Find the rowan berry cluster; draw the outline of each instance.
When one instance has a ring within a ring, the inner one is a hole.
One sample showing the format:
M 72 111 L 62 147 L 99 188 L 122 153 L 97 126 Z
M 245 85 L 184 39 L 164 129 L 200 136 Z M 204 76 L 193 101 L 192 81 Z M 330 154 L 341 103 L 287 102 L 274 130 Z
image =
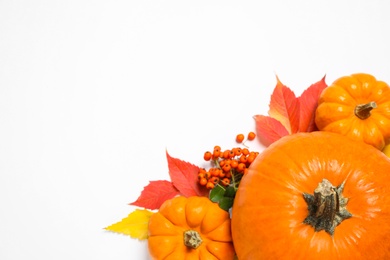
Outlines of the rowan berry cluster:
M 250 151 L 246 148 L 235 147 L 235 148 L 224 150 L 222 151 L 220 146 L 215 146 L 212 152 L 207 150 L 204 154 L 204 160 L 212 162 L 214 166 L 206 170 L 205 168 L 201 168 L 198 174 L 198 180 L 200 185 L 205 186 L 209 189 L 212 189 L 218 184 L 225 186 L 236 183 L 241 179 L 242 175 L 246 174 L 250 165 L 255 159 L 259 153 Z

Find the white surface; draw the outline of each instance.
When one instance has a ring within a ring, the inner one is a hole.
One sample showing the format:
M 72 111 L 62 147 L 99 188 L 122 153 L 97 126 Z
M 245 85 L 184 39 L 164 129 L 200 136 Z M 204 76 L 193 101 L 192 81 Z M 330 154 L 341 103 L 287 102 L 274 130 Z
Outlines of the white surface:
M 135 200 L 149 180 L 168 179 L 165 149 L 173 156 L 200 165 L 204 151 L 218 144 L 224 147 L 233 147 L 236 133 L 254 130 L 253 114 L 267 114 L 269 97 L 276 83 L 275 74 L 298 95 L 308 86 L 326 76 L 328 85 L 339 76 L 365 71 L 390 83 L 390 1 L 378 1 L 147 1 L 61 1 L 57 0 L 15 1 L 1 0 L 0 8 L 0 260 L 29 259 L 116 259 L 148 259 L 146 244 L 127 237 L 104 232 L 103 228 L 128 215 L 134 208 L 126 204 Z

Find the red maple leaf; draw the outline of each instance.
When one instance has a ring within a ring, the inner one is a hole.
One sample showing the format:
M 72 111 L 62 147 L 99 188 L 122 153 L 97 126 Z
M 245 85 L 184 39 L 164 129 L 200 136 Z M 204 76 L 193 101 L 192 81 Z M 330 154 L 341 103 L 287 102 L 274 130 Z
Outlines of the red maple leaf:
M 300 115 L 299 128 L 299 132 L 310 132 L 318 130 L 316 126 L 314 121 L 315 111 L 318 105 L 318 100 L 321 93 L 327 86 L 325 82 L 325 75 L 321 80 L 313 84 L 303 92 L 299 98 L 300 106 Z
M 290 134 L 296 132 L 299 127 L 299 101 L 296 97 L 293 91 L 286 86 L 277 78 L 277 84 L 272 94 L 269 106 L 269 110 L 268 112 L 269 116 L 279 121 L 286 129 Z
M 268 146 L 285 135 L 292 134 L 299 132 L 311 132 L 317 130 L 317 128 L 314 121 L 315 111 L 317 107 L 319 97 L 323 89 L 327 87 L 324 76 L 321 80 L 313 84 L 304 91 L 301 96 L 297 98 L 294 93 L 277 78 L 277 84 L 271 96 L 271 100 L 269 106 L 269 116 L 256 115 L 254 117 L 256 124 L 256 129 L 259 140 L 265 145 Z
M 166 152 L 170 177 L 173 184 L 179 191 L 182 195 L 186 197 L 195 196 L 208 196 L 209 191 L 198 183 L 198 175 L 200 168 L 190 163 L 172 157 Z
M 289 134 L 289 133 L 283 125 L 277 120 L 271 117 L 267 116 L 259 115 L 257 115 L 253 118 L 260 123 L 256 123 L 256 127 L 257 135 L 259 139 L 260 142 L 267 146 L 268 146 L 282 137 Z
M 144 187 L 144 188 L 137 200 L 129 204 L 132 205 L 137 206 L 153 210 L 155 209 L 159 209 L 163 202 L 176 196 L 180 194 L 180 192 L 174 186 L 172 182 L 164 180 L 157 181 L 150 181 L 148 185 Z

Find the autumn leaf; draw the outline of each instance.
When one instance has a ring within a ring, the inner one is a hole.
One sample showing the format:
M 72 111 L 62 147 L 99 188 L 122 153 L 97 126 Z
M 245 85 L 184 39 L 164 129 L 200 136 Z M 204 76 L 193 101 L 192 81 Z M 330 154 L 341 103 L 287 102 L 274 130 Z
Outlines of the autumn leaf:
M 200 168 L 190 163 L 172 157 L 166 152 L 170 177 L 171 181 L 162 180 L 156 181 L 152 181 L 146 186 L 144 188 L 137 200 L 129 204 L 132 205 L 142 207 L 148 209 L 159 209 L 163 202 L 178 195 L 182 195 L 187 197 L 194 196 L 208 196 L 208 191 L 205 187 L 198 185 L 198 175 Z
M 267 146 L 268 146 L 282 137 L 288 135 L 289 133 L 286 129 L 281 123 L 281 122 L 271 117 L 267 116 L 260 115 L 256 115 L 254 118 L 256 122 L 256 127 L 257 135 L 261 143 L 262 143 Z
M 290 134 L 294 133 L 298 130 L 300 117 L 299 116 L 299 102 L 295 95 L 293 91 L 292 91 L 287 87 L 281 83 L 281 82 L 277 77 L 277 84 L 272 94 L 268 112 L 269 116 L 279 121 L 286 129 Z
M 321 80 L 313 84 L 304 91 L 301 96 L 296 97 L 293 91 L 283 84 L 281 82 L 277 76 L 277 83 L 271 97 L 268 114 L 270 116 L 256 115 L 254 116 L 256 127 L 257 135 L 261 143 L 267 146 L 284 136 L 289 134 L 293 134 L 299 132 L 311 132 L 317 130 L 314 119 L 319 97 L 323 89 L 327 87 L 324 76 Z
M 149 220 L 153 212 L 143 209 L 137 209 L 131 213 L 125 218 L 120 221 L 105 228 L 106 230 L 117 233 L 130 236 L 130 237 L 141 240 L 144 240 L 148 238 L 148 228 Z
M 137 200 L 129 204 L 132 205 L 137 206 L 149 209 L 159 209 L 163 202 L 176 196 L 180 194 L 179 190 L 174 186 L 172 182 L 164 180 L 157 181 L 150 181 L 148 185 L 144 187 L 144 188 Z
M 186 197 L 195 196 L 208 196 L 208 191 L 205 187 L 198 185 L 198 175 L 200 168 L 190 163 L 172 157 L 166 152 L 170 177 L 173 184 L 179 191 L 182 195 Z
M 299 132 L 311 132 L 317 130 L 314 120 L 315 115 L 315 111 L 318 105 L 319 96 L 322 92 L 327 86 L 325 82 L 325 75 L 321 80 L 313 84 L 303 92 L 299 98 L 300 106 L 300 113 Z

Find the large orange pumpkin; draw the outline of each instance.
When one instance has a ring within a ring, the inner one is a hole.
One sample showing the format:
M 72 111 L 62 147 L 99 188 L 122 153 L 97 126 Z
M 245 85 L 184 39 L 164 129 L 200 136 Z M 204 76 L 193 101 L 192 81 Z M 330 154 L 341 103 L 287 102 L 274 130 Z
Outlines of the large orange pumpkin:
M 235 255 L 231 234 L 231 224 L 229 214 L 207 198 L 194 196 L 187 198 L 181 196 L 165 201 L 158 212 L 152 215 L 149 221 L 149 232 L 148 245 L 150 254 L 153 259 L 176 260 L 232 260 Z
M 355 140 L 363 141 L 381 150 L 385 145 L 390 143 L 390 87 L 385 82 L 376 80 L 371 74 L 359 73 L 349 76 L 345 76 L 340 78 L 335 81 L 321 93 L 315 116 L 315 122 L 319 130 L 324 131 L 328 131 L 343 134 Z
M 252 164 L 248 172 L 242 179 L 235 198 L 232 213 L 232 234 L 238 260 L 282 259 L 390 259 L 390 159 L 373 147 L 362 142 L 357 142 L 342 135 L 328 132 L 298 133 L 284 137 L 265 149 Z

